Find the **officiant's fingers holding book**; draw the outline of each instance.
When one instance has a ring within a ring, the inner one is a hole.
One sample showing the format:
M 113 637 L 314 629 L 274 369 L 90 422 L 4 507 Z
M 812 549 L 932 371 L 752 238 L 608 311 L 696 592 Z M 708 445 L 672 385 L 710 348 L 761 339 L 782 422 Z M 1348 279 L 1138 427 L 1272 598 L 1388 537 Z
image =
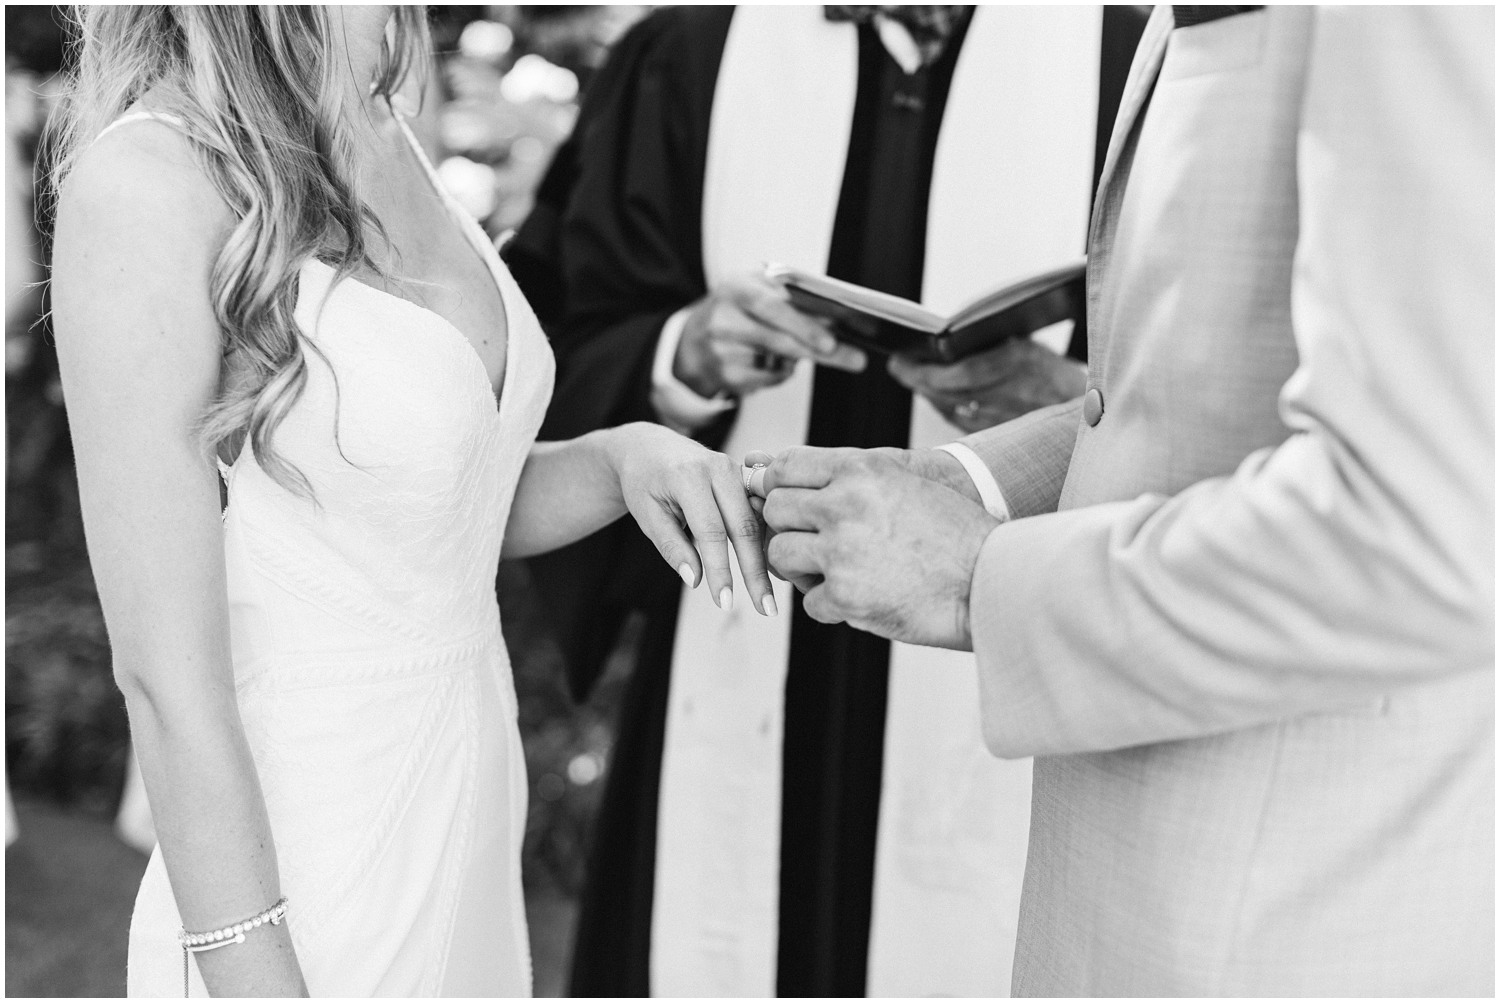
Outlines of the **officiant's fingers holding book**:
M 833 449 L 796 446 L 770 461 L 749 487 L 765 495 L 762 515 L 771 533 L 766 554 L 776 573 L 805 589 L 804 607 L 811 618 L 827 623 L 844 622 L 879 635 L 911 643 L 962 649 L 970 648 L 969 587 L 981 546 L 998 522 L 979 505 L 970 486 L 967 496 L 958 489 L 967 478 L 955 460 L 956 477 L 936 466 L 944 462 L 934 451 Z M 935 466 L 930 476 L 923 474 L 927 465 Z
M 793 362 L 803 358 L 851 372 L 862 371 L 867 359 L 858 349 L 840 344 L 821 321 L 796 310 L 781 287 L 756 273 L 721 284 L 686 310 L 673 363 L 673 376 L 703 397 L 740 397 L 784 381 L 791 375 Z
M 1070 400 L 1085 393 L 1087 370 L 1081 363 L 1056 353 L 1043 345 L 1025 338 L 1012 338 L 991 349 L 951 364 L 922 364 L 898 355 L 892 356 L 887 366 L 892 377 L 912 391 L 925 397 L 952 423 L 968 432 L 980 431 L 1047 406 Z

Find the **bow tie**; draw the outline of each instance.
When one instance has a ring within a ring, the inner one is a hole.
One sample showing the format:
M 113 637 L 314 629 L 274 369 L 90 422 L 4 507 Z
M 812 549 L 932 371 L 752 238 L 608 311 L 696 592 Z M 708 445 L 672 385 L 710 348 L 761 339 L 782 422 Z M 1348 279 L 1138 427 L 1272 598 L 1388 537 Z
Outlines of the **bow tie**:
M 878 26 L 877 18 L 888 20 L 904 27 L 916 45 L 922 66 L 929 65 L 940 57 L 955 28 L 970 9 L 970 5 L 824 5 L 825 17 L 831 21 L 847 21 Z

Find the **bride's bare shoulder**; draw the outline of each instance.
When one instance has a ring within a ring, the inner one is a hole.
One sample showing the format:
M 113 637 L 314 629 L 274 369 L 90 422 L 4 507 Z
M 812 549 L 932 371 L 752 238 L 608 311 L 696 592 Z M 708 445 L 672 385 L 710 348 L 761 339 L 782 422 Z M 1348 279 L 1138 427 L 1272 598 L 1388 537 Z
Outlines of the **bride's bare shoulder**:
M 57 193 L 54 227 L 54 255 L 68 255 L 79 241 L 92 245 L 104 241 L 123 251 L 132 247 L 149 256 L 176 249 L 174 256 L 218 247 L 234 224 L 234 215 L 203 168 L 192 143 L 177 124 L 159 118 L 139 116 L 107 129 L 79 155 Z
M 171 331 L 175 355 L 182 356 L 189 343 L 202 348 L 192 358 L 216 359 L 218 333 L 210 293 L 211 272 L 236 219 L 201 165 L 189 139 L 167 121 L 143 120 L 125 122 L 103 134 L 81 154 L 57 191 L 50 276 L 54 325 L 59 344 L 88 345 L 97 356 L 101 340 L 135 344 L 155 331 Z

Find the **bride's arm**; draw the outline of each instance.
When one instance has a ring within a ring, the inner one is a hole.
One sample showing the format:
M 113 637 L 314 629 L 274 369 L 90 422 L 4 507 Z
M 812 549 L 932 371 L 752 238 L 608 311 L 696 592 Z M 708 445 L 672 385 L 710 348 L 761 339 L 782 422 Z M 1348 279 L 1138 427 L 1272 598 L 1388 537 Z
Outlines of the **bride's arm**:
M 212 931 L 257 915 L 282 895 L 267 812 L 237 708 L 231 661 L 219 496 L 214 460 L 199 444 L 193 427 L 218 385 L 221 348 L 208 292 L 211 264 L 233 220 L 178 136 L 163 124 L 143 123 L 113 132 L 88 151 L 65 186 L 56 229 L 53 275 L 54 324 L 91 562 L 111 641 L 115 677 L 122 690 L 164 860 L 183 923 L 191 932 Z M 250 930 L 245 943 L 193 955 L 213 995 L 306 995 L 286 924 Z
M 776 615 L 760 543 L 759 523 L 745 495 L 739 464 L 661 426 L 649 423 L 635 423 L 590 433 L 569 441 L 536 443 L 523 469 L 505 536 L 504 557 L 524 557 L 556 549 L 589 535 L 630 512 L 670 566 L 692 587 L 705 578 L 716 603 L 727 608 L 734 595 L 729 552 L 732 548 L 755 608 L 765 615 Z

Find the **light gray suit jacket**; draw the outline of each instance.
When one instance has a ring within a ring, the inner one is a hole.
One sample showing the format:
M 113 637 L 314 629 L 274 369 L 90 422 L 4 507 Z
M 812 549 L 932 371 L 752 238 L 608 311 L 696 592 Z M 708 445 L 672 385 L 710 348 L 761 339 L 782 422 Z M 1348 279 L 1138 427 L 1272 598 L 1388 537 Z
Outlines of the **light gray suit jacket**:
M 1174 31 L 1169 8 L 1158 8 L 1140 46 L 1112 141 L 1090 238 L 1090 385 L 1103 409 L 1091 425 L 1075 401 L 964 440 L 988 463 L 1016 516 L 986 540 L 970 596 L 987 742 L 999 756 L 1038 756 L 1014 988 L 1017 994 L 1492 994 L 1494 989 L 1494 14 L 1490 9 L 1276 7 Z

